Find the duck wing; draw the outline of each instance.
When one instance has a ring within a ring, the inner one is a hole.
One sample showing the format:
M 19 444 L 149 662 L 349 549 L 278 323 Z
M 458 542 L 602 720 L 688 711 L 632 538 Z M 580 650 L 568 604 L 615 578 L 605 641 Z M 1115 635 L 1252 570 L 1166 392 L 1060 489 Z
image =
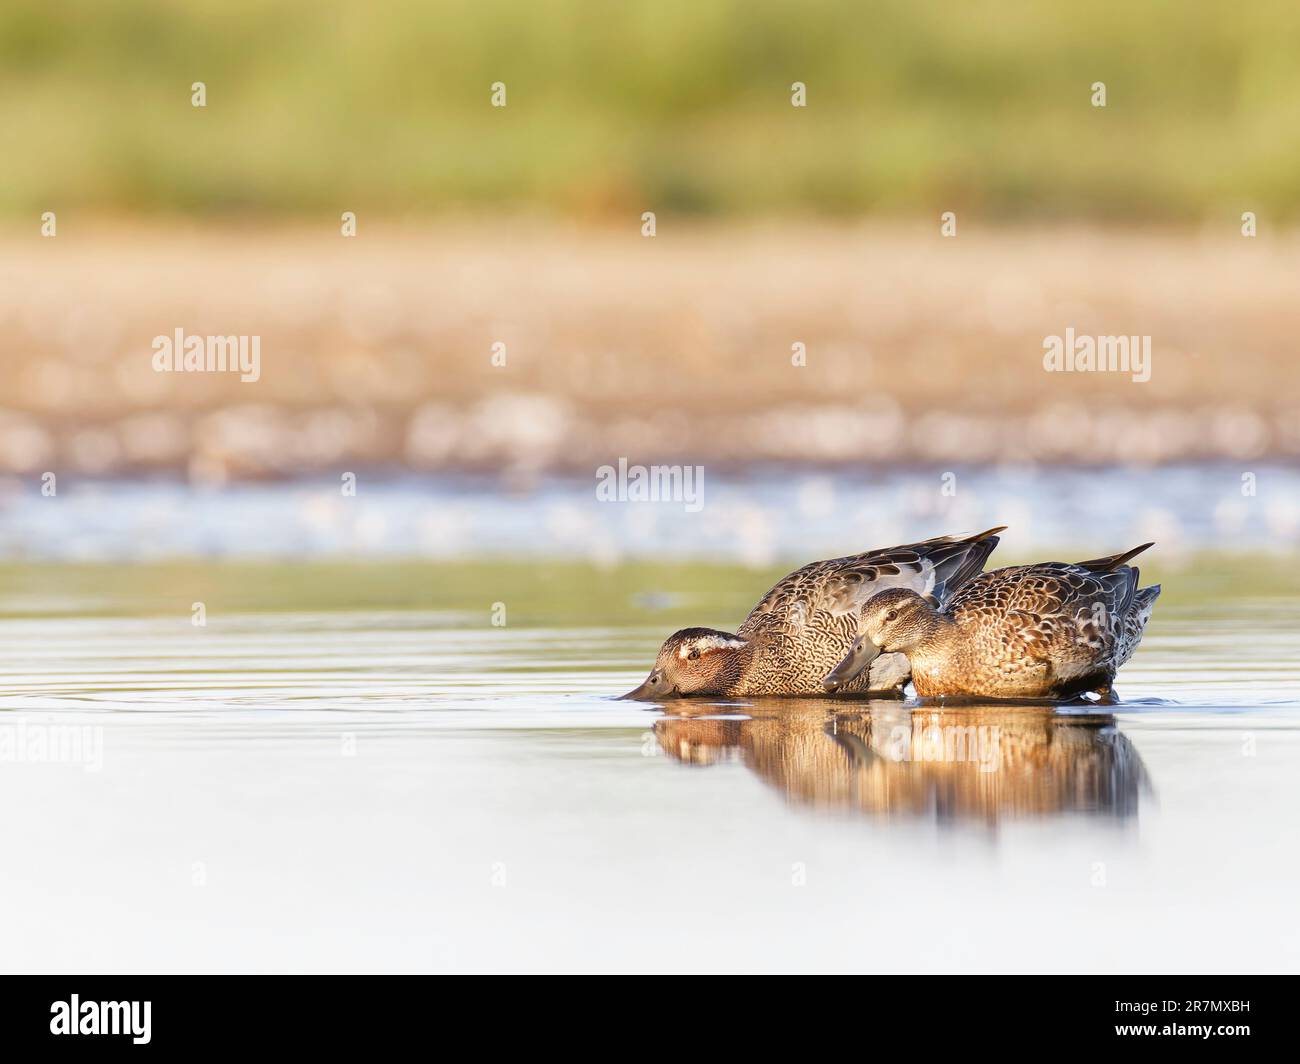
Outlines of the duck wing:
M 863 605 L 877 592 L 896 587 L 907 587 L 942 605 L 960 588 L 982 571 L 984 563 L 996 546 L 1002 526 L 968 537 L 946 536 L 911 544 L 875 550 L 842 558 L 810 563 L 782 579 L 764 596 L 738 630 L 742 636 L 775 629 L 788 636 L 796 636 L 812 625 L 819 614 L 830 619 L 852 618 L 853 634 L 846 635 L 846 643 L 856 634 L 856 618 Z
M 944 611 L 960 625 L 969 626 L 973 637 L 999 658 L 1050 663 L 1054 672 L 1063 676 L 1119 667 L 1134 650 L 1156 595 L 1137 591 L 1138 570 L 1123 563 L 1144 548 L 1079 564 L 1048 562 L 998 569 L 970 580 L 951 597 Z

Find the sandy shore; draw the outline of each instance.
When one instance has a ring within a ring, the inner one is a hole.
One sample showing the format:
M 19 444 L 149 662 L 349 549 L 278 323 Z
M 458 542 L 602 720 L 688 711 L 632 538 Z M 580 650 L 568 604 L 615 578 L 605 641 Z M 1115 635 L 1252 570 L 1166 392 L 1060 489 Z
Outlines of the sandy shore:
M 211 480 L 390 464 L 417 469 L 579 469 L 613 461 L 850 463 L 1028 461 L 1160 463 L 1192 457 L 1300 457 L 1299 237 L 1243 238 L 1229 219 L 1217 234 L 964 230 L 947 240 L 930 223 L 884 229 L 787 223 L 748 228 L 683 227 L 662 218 L 655 238 L 642 238 L 638 226 L 592 232 L 531 222 L 383 228 L 365 225 L 354 240 L 323 223 L 321 231 L 91 227 L 62 218 L 56 239 L 9 230 L 0 240 L 0 471 L 33 476 L 50 469 L 99 474 L 169 470 Z M 256 337 L 261 353 L 256 382 L 228 372 L 157 372 L 154 338 L 186 335 Z M 1150 380 L 1136 383 L 1133 372 L 1047 372 L 1043 364 L 1046 337 L 1150 337 Z

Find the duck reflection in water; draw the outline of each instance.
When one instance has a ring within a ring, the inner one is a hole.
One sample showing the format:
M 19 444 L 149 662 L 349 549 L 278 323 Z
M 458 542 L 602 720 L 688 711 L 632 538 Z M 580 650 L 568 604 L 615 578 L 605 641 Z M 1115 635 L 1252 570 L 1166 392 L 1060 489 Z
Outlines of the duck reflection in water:
M 1140 795 L 1151 793 L 1148 775 L 1138 753 L 1110 713 L 1062 712 L 1060 706 L 963 704 L 958 708 L 907 707 L 893 700 L 865 702 L 846 712 L 842 704 L 812 703 L 795 710 L 789 702 L 766 712 L 760 702 L 744 708 L 750 719 L 688 716 L 687 707 L 654 723 L 659 747 L 672 758 L 690 765 L 709 765 L 735 757 L 794 803 L 894 817 L 985 821 L 1089 813 L 1122 820 L 1137 815 Z M 718 714 L 722 707 L 711 705 L 707 712 Z

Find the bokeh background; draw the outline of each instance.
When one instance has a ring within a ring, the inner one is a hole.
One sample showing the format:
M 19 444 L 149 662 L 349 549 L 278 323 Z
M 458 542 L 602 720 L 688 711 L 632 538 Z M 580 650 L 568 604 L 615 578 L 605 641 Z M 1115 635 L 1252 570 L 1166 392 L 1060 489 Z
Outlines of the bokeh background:
M 1033 539 L 1061 542 L 1061 526 L 1121 510 L 1148 532 L 1208 545 L 1250 533 L 1256 546 L 1289 543 L 1298 526 L 1291 469 L 1300 450 L 1300 244 L 1295 235 L 1300 177 L 1300 11 L 1286 2 L 936 5 L 894 2 L 455 3 L 251 2 L 11 3 L 0 14 L 0 124 L 7 145 L 0 194 L 0 542 L 19 555 L 66 549 L 33 509 L 1 508 L 55 470 L 96 523 L 115 523 L 95 485 L 115 480 L 147 485 L 118 508 L 117 532 L 77 548 L 94 555 L 219 549 L 190 534 L 175 488 L 248 488 L 240 507 L 268 505 L 261 531 L 286 551 L 583 550 L 606 558 L 657 542 L 725 551 L 736 527 L 748 557 L 800 541 L 771 528 L 792 505 L 813 526 L 893 513 L 899 536 L 1012 513 Z M 701 464 L 732 491 L 715 528 L 591 510 L 594 469 L 618 460 Z M 262 379 L 153 373 L 150 340 L 174 332 L 262 337 Z M 1152 336 L 1153 378 L 1043 372 L 1043 337 L 1064 332 Z M 318 502 L 272 506 L 291 482 L 334 483 L 349 470 L 371 488 L 420 477 L 426 506 L 370 514 Z M 1242 472 L 1264 472 L 1272 500 L 1243 510 Z M 1054 471 L 1066 468 L 1110 471 L 1063 489 Z M 940 496 L 942 472 L 979 491 Z M 544 534 L 490 539 L 509 524 Z M 806 84 L 807 107 L 791 106 L 792 83 Z M 356 214 L 357 236 L 341 236 L 342 212 Z M 505 83 L 507 106 L 490 106 L 493 83 Z M 58 236 L 41 236 L 45 211 L 55 212 Z M 641 235 L 644 211 L 656 213 L 656 236 Z M 1256 215 L 1257 236 L 1242 236 L 1242 213 Z M 956 237 L 939 232 L 946 211 L 956 213 Z M 206 107 L 190 104 L 195 81 L 206 85 Z M 805 344 L 807 366 L 791 366 L 793 344 Z
M 372 216 L 438 215 L 454 206 L 543 211 L 559 219 L 597 218 L 621 227 L 630 209 L 729 217 L 797 213 L 851 217 L 882 210 L 932 216 L 939 204 L 988 220 L 1079 218 L 1207 223 L 1250 206 L 1274 219 L 1295 219 L 1300 147 L 1289 133 L 1300 121 L 1300 17 L 1286 0 L 1152 2 L 930 4 L 711 0 L 611 6 L 590 0 L 356 3 L 343 0 L 65 2 L 10 1 L 0 22 L 5 90 L 1 114 L 9 142 L 3 206 L 21 215 L 58 205 L 76 212 L 332 218 L 345 201 Z M 211 89 L 207 111 L 191 110 L 188 86 L 200 79 Z M 509 85 L 508 108 L 485 111 L 494 81 Z M 1086 106 L 1095 80 L 1108 85 L 1108 109 Z M 793 81 L 808 85 L 807 110 L 788 106 Z

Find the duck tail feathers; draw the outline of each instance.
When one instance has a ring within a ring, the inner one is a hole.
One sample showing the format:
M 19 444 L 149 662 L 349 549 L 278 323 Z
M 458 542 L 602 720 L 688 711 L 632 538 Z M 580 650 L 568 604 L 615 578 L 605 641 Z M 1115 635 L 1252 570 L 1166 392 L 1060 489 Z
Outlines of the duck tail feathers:
M 1106 572 L 1113 571 L 1123 566 L 1131 559 L 1153 546 L 1155 542 L 1148 542 L 1121 553 L 1096 559 L 1075 563 L 1080 567 L 1096 572 Z
M 997 535 L 999 533 L 1006 530 L 1008 526 L 998 526 L 982 532 L 968 537 L 956 537 L 959 541 L 967 543 L 976 543 Z

